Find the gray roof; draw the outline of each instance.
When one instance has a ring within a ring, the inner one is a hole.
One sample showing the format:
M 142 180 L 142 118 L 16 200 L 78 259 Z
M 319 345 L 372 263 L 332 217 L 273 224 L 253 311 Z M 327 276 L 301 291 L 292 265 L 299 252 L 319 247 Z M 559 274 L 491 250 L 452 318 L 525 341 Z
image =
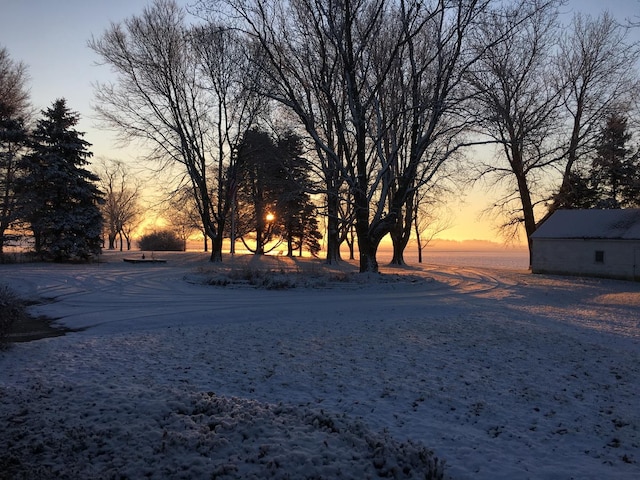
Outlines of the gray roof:
M 621 209 L 601 210 L 592 209 L 588 210 L 557 210 L 533 233 L 532 238 L 583 239 L 640 239 L 640 209 Z

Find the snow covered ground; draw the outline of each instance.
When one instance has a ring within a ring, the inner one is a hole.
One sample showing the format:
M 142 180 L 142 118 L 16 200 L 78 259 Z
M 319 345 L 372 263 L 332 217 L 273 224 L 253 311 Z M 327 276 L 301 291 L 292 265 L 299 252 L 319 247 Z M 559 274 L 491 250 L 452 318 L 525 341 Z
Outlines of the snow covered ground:
M 607 280 L 536 276 L 523 271 L 454 267 L 384 268 L 384 277 L 351 275 L 344 268 L 325 273 L 320 264 L 276 257 L 227 261 L 221 272 L 208 263 L 205 253 L 166 254 L 167 264 L 136 265 L 122 262 L 122 254 L 110 253 L 97 265 L 0 264 L 0 281 L 27 298 L 45 300 L 30 311 L 57 318 L 63 326 L 85 329 L 65 336 L 16 345 L 0 354 L 0 478 L 323 478 L 425 478 L 427 469 L 444 460 L 447 479 L 640 479 L 640 284 Z M 288 289 L 253 288 L 243 281 L 249 277 L 270 287 L 297 285 Z M 257 271 L 274 270 L 261 279 Z

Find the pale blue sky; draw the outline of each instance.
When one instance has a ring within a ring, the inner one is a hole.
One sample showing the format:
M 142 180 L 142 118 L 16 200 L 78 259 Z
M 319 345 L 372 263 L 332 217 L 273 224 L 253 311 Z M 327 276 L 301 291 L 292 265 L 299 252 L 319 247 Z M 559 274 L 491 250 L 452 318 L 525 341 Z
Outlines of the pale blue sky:
M 94 145 L 92 150 L 96 156 L 119 157 L 123 152 L 113 149 L 113 136 L 97 130 L 91 106 L 93 102 L 93 83 L 109 74 L 108 67 L 94 65 L 100 58 L 86 45 L 92 35 L 98 37 L 114 22 L 119 22 L 133 15 L 139 14 L 150 2 L 146 0 L 0 0 L 0 45 L 7 48 L 13 60 L 25 62 L 29 66 L 31 99 L 34 107 L 39 111 L 49 107 L 55 99 L 64 97 L 71 109 L 81 114 L 81 122 L 78 130 L 86 132 L 85 139 Z
M 93 83 L 109 75 L 109 68 L 94 65 L 98 58 L 87 46 L 87 41 L 93 36 L 99 37 L 112 22 L 119 22 L 132 15 L 141 13 L 150 0 L 0 0 L 0 45 L 6 47 L 14 60 L 22 61 L 29 66 L 32 105 L 38 110 L 49 107 L 55 99 L 65 97 L 70 108 L 80 113 L 81 121 L 78 129 L 86 133 L 85 139 L 93 144 L 92 150 L 96 157 L 118 158 L 124 160 L 132 159 L 136 154 L 134 149 L 123 150 L 115 148 L 115 136 L 96 127 L 91 106 L 93 102 Z M 566 9 L 586 12 L 596 15 L 606 8 L 621 21 L 632 18 L 640 22 L 640 0 L 570 0 Z M 494 237 L 492 225 L 477 223 L 477 204 L 472 212 L 463 207 L 456 213 L 460 227 L 475 223 L 474 238 L 489 239 Z M 451 238 L 462 238 L 470 236 L 455 226 L 450 232 Z M 189 5 L 193 0 L 177 0 L 180 5 Z

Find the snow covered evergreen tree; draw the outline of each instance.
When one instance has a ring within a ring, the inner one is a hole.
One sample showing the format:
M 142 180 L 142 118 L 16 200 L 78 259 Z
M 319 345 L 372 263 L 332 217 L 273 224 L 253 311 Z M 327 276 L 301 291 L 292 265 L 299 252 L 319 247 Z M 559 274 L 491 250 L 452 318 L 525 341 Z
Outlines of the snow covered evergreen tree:
M 79 115 L 68 108 L 64 99 L 57 99 L 52 107 L 42 112 L 43 118 L 38 121 L 32 137 L 32 153 L 24 157 L 23 164 L 26 173 L 20 184 L 23 219 L 29 223 L 34 236 L 36 255 L 57 261 L 88 260 L 100 252 L 102 225 L 103 221 L 99 206 L 103 201 L 103 196 L 97 185 L 99 178 L 85 168 L 92 153 L 88 151 L 89 143 L 82 138 L 84 134 L 73 129 L 78 123 Z

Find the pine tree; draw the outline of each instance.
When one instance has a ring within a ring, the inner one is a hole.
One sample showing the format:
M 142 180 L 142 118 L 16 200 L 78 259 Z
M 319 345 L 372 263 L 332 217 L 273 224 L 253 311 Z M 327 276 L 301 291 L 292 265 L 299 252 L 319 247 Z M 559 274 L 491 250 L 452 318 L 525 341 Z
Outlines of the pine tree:
M 38 122 L 32 136 L 32 153 L 24 157 L 23 165 L 26 173 L 20 184 L 23 217 L 29 224 L 34 236 L 36 254 L 56 261 L 87 260 L 99 253 L 101 247 L 102 217 L 99 207 L 103 200 L 102 193 L 95 184 L 100 179 L 85 168 L 92 154 L 88 149 L 91 145 L 82 138 L 84 134 L 75 130 L 79 117 L 77 113 L 69 110 L 64 99 L 57 99 L 52 107 L 42 112 L 43 116 Z
M 608 118 L 601 131 L 598 143 L 595 148 L 596 153 L 591 162 L 589 168 L 584 171 L 577 170 L 572 173 L 569 183 L 570 188 L 558 202 L 563 208 L 629 208 L 640 207 L 640 153 L 632 150 L 629 146 L 632 136 L 628 129 L 626 117 L 618 113 L 613 113 Z
M 596 206 L 600 208 L 625 208 L 637 206 L 639 201 L 637 188 L 640 177 L 638 155 L 634 155 L 628 145 L 631 139 L 631 134 L 628 130 L 626 117 L 615 113 L 610 115 L 605 126 L 602 130 L 596 156 L 592 162 L 591 177 L 592 188 L 597 191 L 598 202 Z
M 284 167 L 278 156 L 278 150 L 268 133 L 257 129 L 253 129 L 246 132 L 238 150 L 237 163 L 239 181 L 237 193 L 238 231 L 243 242 L 248 249 L 258 255 L 266 253 L 265 246 L 280 234 L 281 219 L 278 213 L 278 201 L 282 192 L 285 174 Z M 245 240 L 245 236 L 255 234 L 255 248 L 250 247 Z
M 316 217 L 317 209 L 308 193 L 312 188 L 309 172 L 311 168 L 307 159 L 303 157 L 303 147 L 302 138 L 294 132 L 285 131 L 276 142 L 264 131 L 253 129 L 246 133 L 239 149 L 237 163 L 240 179 L 237 196 L 239 217 L 239 229 L 241 235 L 255 231 L 256 247 L 254 253 L 263 254 L 267 243 L 277 240 L 276 246 L 284 241 L 287 245 L 287 255 L 291 256 L 305 247 L 315 256 L 320 250 L 319 239 L 322 238 Z M 269 249 L 273 250 L 275 246 L 271 245 Z
M 302 138 L 293 132 L 287 130 L 277 142 L 278 155 L 284 167 L 285 176 L 281 179 L 282 185 L 277 203 L 280 220 L 283 226 L 283 235 L 287 244 L 287 256 L 293 256 L 294 250 L 302 251 L 302 247 L 306 246 L 310 253 L 315 256 L 319 253 L 320 249 L 319 239 L 323 238 L 318 228 L 317 215 L 317 208 L 313 203 L 308 192 L 312 190 L 312 184 L 309 173 L 311 169 L 309 162 L 303 155 L 303 147 Z

